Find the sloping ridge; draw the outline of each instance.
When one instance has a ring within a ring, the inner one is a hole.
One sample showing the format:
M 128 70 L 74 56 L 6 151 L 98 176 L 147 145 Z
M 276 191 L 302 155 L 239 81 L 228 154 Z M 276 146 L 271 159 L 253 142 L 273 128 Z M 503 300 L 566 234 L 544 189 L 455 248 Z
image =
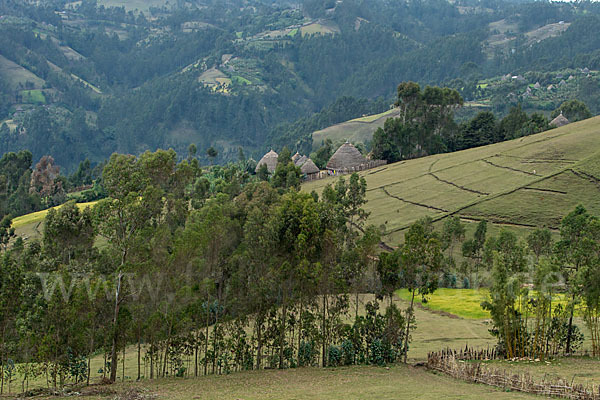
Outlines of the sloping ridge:
M 368 170 L 360 174 L 366 178 L 368 188 L 366 210 L 371 213 L 369 223 L 383 227 L 389 244 L 400 237 L 401 232 L 421 217 L 431 217 L 435 222 L 456 214 L 467 221 L 486 220 L 499 226 L 510 226 L 516 229 L 531 229 L 537 227 L 557 228 L 563 216 L 570 212 L 577 204 L 581 204 L 594 214 L 600 215 L 600 168 L 600 117 L 595 117 L 559 128 L 509 141 L 452 153 L 442 154 L 391 164 L 376 174 L 370 174 Z M 303 189 L 310 191 L 314 189 L 318 191 L 334 180 L 330 178 L 305 184 Z
M 319 147 L 324 140 L 330 139 L 335 143 L 340 143 L 347 140 L 354 143 L 358 142 L 365 143 L 371 140 L 377 128 L 382 127 L 387 119 L 396 117 L 400 114 L 398 109 L 392 109 L 379 114 L 357 118 L 344 122 L 336 124 L 318 131 L 312 133 L 314 150 Z

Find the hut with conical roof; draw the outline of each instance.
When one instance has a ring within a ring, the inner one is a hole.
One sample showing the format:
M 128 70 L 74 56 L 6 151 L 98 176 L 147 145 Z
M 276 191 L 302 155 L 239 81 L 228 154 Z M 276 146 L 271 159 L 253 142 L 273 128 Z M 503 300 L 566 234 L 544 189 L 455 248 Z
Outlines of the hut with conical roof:
M 309 158 L 308 157 L 304 163 L 303 163 L 301 167 L 301 171 L 305 176 L 307 180 L 310 180 L 315 179 L 319 177 L 320 170 L 314 162 Z
M 346 141 L 332 156 L 327 164 L 326 168 L 330 171 L 334 173 L 337 171 L 342 171 L 346 170 L 346 172 L 351 169 L 360 167 L 361 165 L 366 164 L 367 161 L 355 146 Z
M 561 127 L 570 123 L 570 121 L 565 117 L 564 116 L 561 111 L 559 115 L 550 122 L 550 125 L 552 125 L 556 127 Z
M 269 173 L 273 173 L 275 170 L 277 165 L 278 159 L 278 155 L 275 151 L 271 150 L 263 156 L 258 163 L 256 167 L 255 172 L 258 172 L 259 169 L 262 164 L 266 164 Z
M 297 160 L 301 158 L 301 156 L 297 151 L 291 158 L 292 162 L 296 163 Z
M 292 160 L 296 166 L 301 167 L 308 159 L 309 158 L 304 155 L 300 156 L 295 160 L 293 158 Z

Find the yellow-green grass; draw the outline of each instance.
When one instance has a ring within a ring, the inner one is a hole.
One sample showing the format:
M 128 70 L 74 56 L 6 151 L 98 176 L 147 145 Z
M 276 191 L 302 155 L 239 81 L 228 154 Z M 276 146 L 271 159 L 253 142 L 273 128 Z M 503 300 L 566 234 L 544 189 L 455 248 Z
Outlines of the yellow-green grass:
M 105 388 L 106 394 L 98 394 L 84 397 L 89 400 L 115 398 L 156 398 L 174 400 L 186 400 L 193 399 L 214 400 L 229 399 L 262 400 L 274 399 L 281 400 L 314 400 L 318 399 L 339 400 L 378 399 L 378 400 L 459 398 L 464 399 L 529 399 L 533 396 L 515 392 L 507 392 L 489 386 L 468 384 L 451 378 L 445 375 L 432 373 L 422 368 L 400 365 L 387 368 L 367 366 L 357 366 L 332 369 L 306 368 L 283 370 L 249 371 L 220 376 L 209 376 L 192 379 L 165 379 L 113 385 Z M 103 388 L 94 388 L 92 393 L 101 393 Z M 130 393 L 137 393 L 145 397 L 130 396 Z M 52 397 L 57 400 L 63 397 Z
M 234 75 L 231 79 L 235 84 L 249 85 L 253 83 L 249 80 L 243 77 L 238 75 Z
M 594 385 L 596 388 L 600 383 L 600 362 L 597 358 L 585 357 L 566 357 L 542 361 L 494 361 L 486 362 L 486 365 L 490 368 L 502 369 L 515 374 L 530 374 L 536 381 L 546 380 L 546 381 L 562 379 L 570 383 L 588 386 Z
M 14 218 L 12 225 L 15 228 L 20 228 L 27 225 L 38 223 L 44 221 L 49 209 L 44 210 L 28 214 L 18 217 Z M 94 201 L 92 202 L 82 203 L 78 203 L 77 206 L 81 211 L 87 207 L 92 207 L 98 202 Z M 58 206 L 52 208 L 57 209 L 63 206 Z
M 393 109 L 391 109 L 384 112 L 377 114 L 361 117 L 353 119 L 347 122 L 372 122 L 379 119 L 383 117 L 388 117 L 397 113 L 397 110 Z
M 470 319 L 490 319 L 490 312 L 481 308 L 481 303 L 489 299 L 489 290 L 485 288 L 475 289 L 465 289 L 441 288 L 436 290 L 433 294 L 428 295 L 424 303 L 422 297 L 417 294 L 415 296 L 415 302 L 429 310 L 447 313 L 463 318 Z M 565 308 L 567 301 L 563 293 L 553 294 L 552 309 L 559 305 Z M 396 290 L 396 295 L 400 298 L 410 302 L 412 294 L 406 289 Z M 530 291 L 529 296 L 534 297 L 537 293 L 534 291 Z M 576 316 L 580 316 L 579 307 L 578 307 L 576 312 Z M 523 303 L 522 313 L 526 313 Z
M 372 140 L 373 135 L 377 128 L 382 127 L 387 119 L 398 116 L 400 110 L 396 109 L 392 109 L 382 113 L 358 118 L 328 127 L 318 131 L 313 132 L 312 136 L 313 140 L 313 150 L 318 149 L 323 141 L 329 139 L 334 143 L 341 143 L 347 140 L 354 142 L 360 142 L 365 143 Z
M 326 34 L 334 34 L 340 32 L 338 25 L 318 23 L 316 22 L 301 27 L 300 29 L 302 36 L 317 34 L 325 35 Z
M 46 103 L 46 99 L 42 91 L 38 89 L 34 90 L 25 90 L 21 91 L 22 98 L 24 103 L 29 103 L 44 104 Z
M 532 228 L 545 226 L 556 229 L 561 218 L 568 213 L 578 204 L 582 204 L 594 214 L 600 214 L 600 194 L 598 182 L 592 177 L 600 178 L 600 116 L 557 129 L 509 141 L 447 154 L 440 154 L 392 164 L 359 173 L 367 180 L 367 203 L 364 208 L 371 213 L 368 222 L 377 226 L 383 226 L 386 239 L 401 240 L 402 232 L 412 223 L 426 215 L 437 221 L 451 215 L 457 215 L 465 219 L 486 219 L 498 227 L 508 227 L 530 231 Z M 303 184 L 303 190 L 320 192 L 326 184 L 335 182 L 338 178 L 332 177 Z
M 447 312 L 462 318 L 473 319 L 489 319 L 490 315 L 488 311 L 484 310 L 480 305 L 489 295 L 488 289 L 456 289 L 442 288 L 437 290 L 432 294 L 428 296 L 426 303 L 423 303 L 421 296 L 415 295 L 416 302 L 431 310 Z M 412 295 L 407 289 L 402 289 L 395 292 L 399 297 L 409 301 Z

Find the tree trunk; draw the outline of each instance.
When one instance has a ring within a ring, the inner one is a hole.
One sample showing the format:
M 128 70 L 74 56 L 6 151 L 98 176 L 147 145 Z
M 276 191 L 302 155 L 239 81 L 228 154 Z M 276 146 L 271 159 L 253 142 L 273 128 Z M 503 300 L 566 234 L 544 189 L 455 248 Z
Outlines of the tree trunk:
M 327 340 L 326 323 L 327 301 L 327 295 L 323 293 L 323 297 L 322 324 L 322 341 L 323 339 L 322 346 L 322 366 L 325 367 L 327 366 L 326 351 Z
M 573 294 L 572 297 L 572 305 L 570 311 L 570 315 L 568 329 L 567 340 L 566 349 L 566 353 L 567 355 L 571 353 L 571 344 L 572 330 L 573 322 L 574 308 L 575 294 Z
M 117 355 L 118 335 L 117 326 L 120 304 L 120 293 L 121 289 L 122 273 L 119 273 L 118 278 L 117 286 L 115 294 L 115 302 L 113 320 L 113 333 L 112 338 L 111 361 L 111 368 L 110 381 L 114 383 L 116 381 L 117 373 Z
M 257 370 L 260 370 L 261 366 L 262 356 L 262 329 L 263 319 L 262 315 L 259 314 L 256 321 L 257 339 L 257 361 L 256 366 Z
M 152 380 L 154 377 L 154 352 L 155 350 L 154 341 L 152 341 L 150 347 L 150 379 Z
M 359 307 L 359 292 L 358 287 L 355 294 L 355 321 L 356 321 L 358 317 Z
M 139 329 L 138 330 L 138 336 L 137 340 L 138 344 L 137 365 L 138 371 L 137 376 L 137 380 L 138 382 L 141 378 L 141 335 Z
M 210 310 L 210 298 L 208 295 L 206 305 L 207 309 L 206 324 L 206 329 L 205 346 L 205 350 L 204 355 L 205 353 L 204 371 L 204 375 L 208 375 L 208 352 L 209 332 Z
M 198 359 L 199 341 L 199 331 L 197 331 L 195 343 L 195 367 L 194 372 L 196 378 L 198 375 Z
M 215 322 L 213 330 L 213 360 L 212 371 L 213 375 L 214 375 L 216 371 L 217 351 L 217 347 L 218 319 L 218 305 L 215 311 Z
M 415 290 L 413 290 L 412 293 L 411 301 L 409 309 L 407 315 L 407 323 L 405 335 L 404 356 L 404 362 L 406 365 L 407 361 L 408 345 L 410 330 L 410 326 L 411 320 L 413 317 L 414 310 L 413 306 L 414 304 Z
M 126 347 L 124 344 L 123 348 L 123 352 L 122 367 L 122 380 L 124 383 L 125 379 L 125 359 Z
M 286 322 L 287 310 L 287 306 L 284 304 L 282 312 L 281 331 L 280 330 L 279 347 L 280 347 L 279 352 L 279 369 L 283 369 L 284 365 L 284 348 L 285 338 Z
M 302 320 L 303 308 L 304 306 L 301 297 L 300 304 L 299 314 L 298 327 L 298 352 L 297 350 L 298 358 L 298 364 L 300 367 L 300 353 L 302 337 Z

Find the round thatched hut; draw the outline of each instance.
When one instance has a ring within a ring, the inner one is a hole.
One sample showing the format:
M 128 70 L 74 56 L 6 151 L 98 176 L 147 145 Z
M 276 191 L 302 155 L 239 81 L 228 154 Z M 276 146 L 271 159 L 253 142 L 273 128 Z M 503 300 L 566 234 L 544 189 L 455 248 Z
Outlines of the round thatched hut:
M 561 127 L 570 123 L 570 122 L 567 118 L 563 116 L 562 111 L 561 111 L 559 115 L 550 122 L 550 125 L 552 125 L 556 127 Z
M 296 166 L 302 166 L 308 159 L 309 158 L 304 155 L 300 156 L 295 160 L 292 159 L 292 160 Z
M 277 165 L 278 159 L 278 154 L 272 150 L 271 150 L 263 156 L 258 163 L 256 167 L 255 172 L 258 172 L 259 169 L 262 164 L 266 164 L 269 173 L 273 173 L 275 170 Z
M 348 142 L 346 142 L 334 153 L 327 164 L 326 168 L 333 172 L 339 171 L 348 170 L 352 168 L 356 168 L 363 164 L 365 164 L 367 161 L 357 148 Z
M 301 168 L 301 172 L 305 175 L 307 179 L 311 180 L 317 178 L 319 174 L 320 170 L 319 169 L 313 161 L 309 158 L 302 164 Z

